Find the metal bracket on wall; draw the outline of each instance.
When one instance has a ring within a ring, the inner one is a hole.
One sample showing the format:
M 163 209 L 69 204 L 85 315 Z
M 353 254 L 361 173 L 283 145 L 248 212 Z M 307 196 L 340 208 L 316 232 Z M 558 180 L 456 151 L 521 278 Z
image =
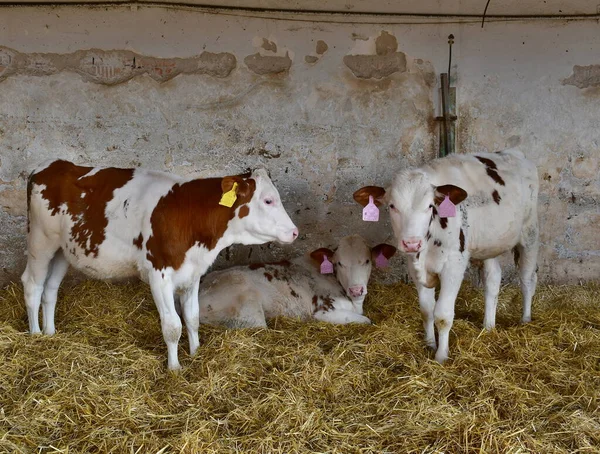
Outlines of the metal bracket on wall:
M 457 119 L 456 112 L 456 87 L 450 87 L 450 75 L 452 51 L 452 45 L 454 42 L 454 37 L 451 33 L 448 38 L 449 50 L 449 54 L 448 73 L 440 73 L 441 79 L 441 91 L 440 95 L 442 103 L 442 115 L 434 118 L 441 123 L 439 150 L 439 157 L 443 157 L 455 152 L 455 120 Z

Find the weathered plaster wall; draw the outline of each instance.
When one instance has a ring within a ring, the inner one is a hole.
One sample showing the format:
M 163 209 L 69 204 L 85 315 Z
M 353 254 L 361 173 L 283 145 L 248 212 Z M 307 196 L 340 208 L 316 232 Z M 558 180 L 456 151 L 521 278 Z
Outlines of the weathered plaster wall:
M 82 8 L 76 7 L 1 8 L 0 22 L 0 284 L 19 276 L 24 266 L 25 234 L 25 180 L 30 168 L 52 156 L 88 164 L 147 167 L 198 176 L 233 173 L 261 164 L 269 168 L 289 211 L 302 233 L 293 247 L 235 247 L 223 253 L 219 266 L 234 262 L 266 259 L 332 243 L 335 238 L 357 231 L 374 241 L 392 241 L 387 215 L 379 226 L 362 223 L 351 193 L 363 183 L 388 183 L 395 170 L 432 159 L 437 153 L 437 127 L 432 118 L 438 114 L 437 74 L 447 69 L 447 34 L 456 36 L 453 62 L 458 101 L 458 148 L 459 152 L 493 151 L 516 143 L 539 165 L 541 181 L 540 213 L 543 224 L 540 279 L 562 282 L 597 279 L 600 269 L 598 226 L 600 119 L 600 27 L 596 21 L 488 22 L 482 30 L 479 24 L 443 24 L 363 25 L 240 17 L 188 10 L 141 7 Z M 404 275 L 402 260 L 396 260 L 396 273 Z

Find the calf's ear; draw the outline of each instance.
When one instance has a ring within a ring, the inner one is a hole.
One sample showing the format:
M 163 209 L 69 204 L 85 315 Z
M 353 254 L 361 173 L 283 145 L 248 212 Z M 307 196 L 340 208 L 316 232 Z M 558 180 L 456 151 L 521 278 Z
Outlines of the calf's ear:
M 451 185 L 443 185 L 434 188 L 435 197 L 434 200 L 436 205 L 439 205 L 445 198 L 447 195 L 454 205 L 457 205 L 466 199 L 468 194 L 465 190 L 457 186 Z
M 230 191 L 233 187 L 235 182 L 237 184 L 236 191 L 237 201 L 237 205 L 241 204 L 246 203 L 251 199 L 253 194 L 256 187 L 256 183 L 254 179 L 250 178 L 245 178 L 239 175 L 229 176 L 223 177 L 221 181 L 221 185 L 222 193 L 224 194 Z
M 373 197 L 375 205 L 380 206 L 384 203 L 383 200 L 386 193 L 385 189 L 381 187 L 373 186 L 366 186 L 361 188 L 354 192 L 353 197 L 356 202 L 365 207 L 369 202 L 369 196 Z
M 381 253 L 386 259 L 389 259 L 396 253 L 397 249 L 393 246 L 383 243 L 379 244 L 371 249 L 372 257 L 374 261 Z
M 317 267 L 320 267 L 320 265 L 323 261 L 324 257 L 327 257 L 330 262 L 332 262 L 333 254 L 334 256 L 334 251 L 331 250 L 327 248 L 320 248 L 316 250 L 311 252 L 310 255 L 311 258 L 315 263 Z

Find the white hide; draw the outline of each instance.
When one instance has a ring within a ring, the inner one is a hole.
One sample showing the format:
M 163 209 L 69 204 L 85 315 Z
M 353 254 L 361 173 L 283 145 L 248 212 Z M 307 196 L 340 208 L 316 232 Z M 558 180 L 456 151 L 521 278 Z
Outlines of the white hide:
M 199 346 L 198 333 L 199 318 L 198 295 L 199 280 L 213 262 L 221 250 L 233 244 L 259 244 L 271 241 L 290 243 L 297 237 L 298 231 L 283 207 L 277 190 L 263 169 L 257 170 L 250 175 L 256 182 L 256 189 L 248 205 L 250 214 L 242 218 L 234 216 L 227 225 L 227 229 L 213 250 L 197 243 L 187 251 L 183 264 L 177 270 L 170 267 L 157 270 L 147 258 L 146 241 L 152 234 L 151 216 L 159 200 L 170 192 L 174 185 L 189 181 L 178 176 L 160 172 L 136 169 L 131 180 L 113 192 L 112 198 L 106 205 L 105 214 L 108 224 L 104 230 L 105 238 L 99 246 L 97 255 L 87 255 L 71 236 L 74 221 L 64 205 L 58 214 L 52 215 L 47 201 L 42 196 L 44 185 L 33 184 L 29 204 L 28 260 L 26 269 L 22 276 L 31 334 L 40 333 L 38 314 L 41 302 L 43 311 L 43 333 L 51 334 L 55 333 L 54 312 L 58 288 L 69 266 L 73 266 L 93 278 L 103 279 L 136 276 L 149 283 L 161 320 L 163 335 L 167 345 L 169 369 L 180 369 L 177 348 L 182 326 L 174 305 L 174 292 L 181 294 L 182 307 L 192 356 Z M 133 241 L 141 231 L 144 240 L 140 249 Z M 79 179 L 95 174 L 102 168 L 95 168 Z M 47 163 L 35 171 L 40 172 L 52 163 Z
M 496 153 L 482 153 L 475 155 L 454 155 L 433 161 L 419 168 L 401 171 L 382 197 L 381 190 L 378 194 L 380 202 L 388 205 L 394 232 L 398 241 L 398 249 L 409 256 L 409 271 L 418 291 L 427 345 L 436 349 L 434 323 L 438 331 L 437 361 L 444 362 L 448 357 L 448 337 L 453 322 L 455 301 L 466 269 L 470 259 L 482 260 L 484 264 L 485 284 L 485 329 L 494 328 L 497 299 L 501 278 L 501 271 L 496 256 L 513 249 L 519 265 L 523 298 L 522 323 L 531 320 L 531 301 L 537 283 L 536 267 L 539 244 L 537 210 L 538 180 L 537 169 L 520 151 L 512 149 Z M 443 219 L 436 213 L 439 207 L 434 201 L 436 190 L 445 185 L 453 185 L 466 191 L 466 199 L 456 206 L 456 216 Z M 435 300 L 435 287 L 439 282 L 440 288 L 438 300 Z
M 201 322 L 225 324 L 230 327 L 265 327 L 267 319 L 279 316 L 293 317 L 307 320 L 312 318 L 337 324 L 356 323 L 370 323 L 369 319 L 363 315 L 363 302 L 367 293 L 367 285 L 371 274 L 374 251 L 379 252 L 380 245 L 372 250 L 360 236 L 353 235 L 341 239 L 335 253 L 331 250 L 331 260 L 335 267 L 335 276 L 331 274 L 320 274 L 319 267 L 320 263 L 307 256 L 302 256 L 284 264 L 279 263 L 262 265 L 240 266 L 208 274 L 202 281 L 200 288 L 200 298 Z M 362 287 L 361 295 L 352 294 L 352 287 Z

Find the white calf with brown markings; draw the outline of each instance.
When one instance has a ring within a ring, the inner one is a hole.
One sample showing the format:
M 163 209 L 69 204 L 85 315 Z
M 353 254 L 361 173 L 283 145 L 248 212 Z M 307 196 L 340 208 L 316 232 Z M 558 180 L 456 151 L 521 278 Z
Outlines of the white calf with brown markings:
M 160 316 L 163 337 L 167 345 L 169 370 L 180 369 L 177 348 L 183 325 L 174 307 L 174 293 L 180 294 L 191 354 L 195 354 L 199 344 L 198 334 L 199 318 L 198 292 L 200 279 L 222 249 L 233 244 L 260 244 L 270 241 L 290 243 L 297 237 L 298 231 L 281 204 L 280 196 L 264 169 L 260 169 L 248 174 L 206 179 L 186 179 L 170 174 L 139 169 L 99 168 L 78 166 L 60 159 L 40 167 L 30 176 L 28 187 L 28 264 L 22 277 L 31 334 L 40 333 L 38 317 L 41 303 L 43 314 L 43 333 L 55 333 L 54 316 L 58 288 L 70 264 L 93 278 L 104 279 L 137 276 L 149 284 Z M 230 206 L 220 205 L 221 198 L 225 193 L 235 199 Z
M 312 318 L 336 324 L 359 323 L 371 323 L 363 314 L 363 305 L 373 264 L 379 262 L 378 257 L 390 258 L 397 249 L 384 243 L 370 248 L 362 237 L 353 235 L 341 239 L 335 252 L 325 247 L 314 251 L 308 256 L 299 257 L 291 261 L 235 267 L 211 273 L 203 278 L 200 289 L 200 318 L 203 323 L 223 324 L 230 327 L 266 327 L 266 320 L 278 316 L 285 316 L 307 320 Z M 320 268 L 324 256 L 333 263 L 335 274 L 320 274 Z
M 359 189 L 354 195 L 356 201 L 365 207 L 371 195 L 377 205 L 386 204 L 389 208 L 393 228 L 401 251 L 409 255 L 409 272 L 417 287 L 425 332 L 425 343 L 432 348 L 436 348 L 434 323 L 438 331 L 438 345 L 435 357 L 438 362 L 444 362 L 448 357 L 449 333 L 453 322 L 455 301 L 470 259 L 483 260 L 485 276 L 485 306 L 484 327 L 491 330 L 495 325 L 496 308 L 501 279 L 501 271 L 497 256 L 512 249 L 519 267 L 523 300 L 522 323 L 531 321 L 531 302 L 537 284 L 538 224 L 537 208 L 538 184 L 537 168 L 519 151 L 512 149 L 496 153 L 483 153 L 475 155 L 454 155 L 433 161 L 419 168 L 404 170 L 398 174 L 389 188 L 370 186 Z M 440 217 L 440 206 L 446 197 L 456 206 L 455 217 Z M 439 282 L 440 288 L 437 303 L 435 299 L 435 287 Z

